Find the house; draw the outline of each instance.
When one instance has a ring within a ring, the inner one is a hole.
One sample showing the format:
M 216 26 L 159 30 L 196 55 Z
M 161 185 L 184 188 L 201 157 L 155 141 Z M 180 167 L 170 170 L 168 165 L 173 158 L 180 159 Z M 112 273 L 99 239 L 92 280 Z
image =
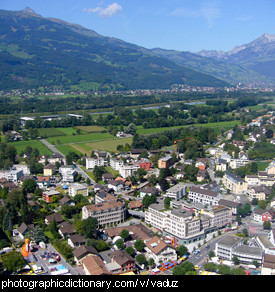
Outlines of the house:
M 230 173 L 225 173 L 225 175 L 223 177 L 222 182 L 225 187 L 231 191 L 236 194 L 242 194 L 246 193 L 248 185 L 246 181 L 245 181 L 240 177 L 234 174 Z
M 74 234 L 68 238 L 68 244 L 73 248 L 80 247 L 78 246 L 85 245 L 86 241 L 86 237 L 83 236 L 79 234 Z
M 216 171 L 221 171 L 223 172 L 227 170 L 227 161 L 221 158 L 218 158 L 216 162 Z
M 60 193 L 59 192 L 54 190 L 49 190 L 51 191 L 44 191 L 42 195 L 43 200 L 47 202 L 47 203 L 51 203 L 52 201 L 53 196 L 58 196 Z
M 62 237 L 63 238 L 67 238 L 71 236 L 76 233 L 76 232 L 73 225 L 67 222 L 63 222 L 65 223 L 62 223 L 60 228 L 59 228 L 58 232 Z
M 37 179 L 37 184 L 40 189 L 47 189 L 50 185 L 50 177 L 48 176 L 39 176 Z
M 61 207 L 65 205 L 71 206 L 75 206 L 75 202 L 70 198 L 66 196 L 65 196 L 59 200 L 59 206 L 61 206 Z
M 269 209 L 271 210 L 265 210 L 257 208 L 256 208 L 253 213 L 253 220 L 254 220 L 258 222 L 270 221 L 270 223 L 273 219 L 275 214 L 273 210 Z
M 248 191 L 249 199 L 249 201 L 253 201 L 253 199 L 261 200 L 265 200 L 267 196 L 271 194 L 271 188 L 267 187 L 263 185 L 259 185 L 261 186 L 257 186 L 252 188 Z
M 129 231 L 129 235 L 133 241 L 134 240 L 140 239 L 144 241 L 148 240 L 152 238 L 151 231 L 151 230 L 146 227 L 146 226 L 142 224 L 137 224 L 139 225 L 129 225 L 125 226 L 117 227 L 106 228 L 105 231 L 109 238 L 113 240 L 115 237 L 120 236 L 121 231 L 125 229 Z
M 206 170 L 199 169 L 197 174 L 197 178 L 196 176 L 198 182 L 201 182 L 207 178 L 207 174 Z
M 85 258 L 90 255 L 96 255 L 98 254 L 97 250 L 93 247 L 89 246 L 81 246 L 74 250 L 73 251 L 74 259 L 77 265 L 82 265 Z
M 51 222 L 55 221 L 58 224 L 62 223 L 64 221 L 62 215 L 58 214 L 60 213 L 56 213 L 51 215 L 46 216 L 45 221 L 45 222 L 48 226 Z
M 19 236 L 19 238 L 23 240 L 24 239 L 26 234 L 31 231 L 31 233 L 34 229 L 34 225 L 32 224 L 28 225 L 23 222 L 18 228 L 17 231 L 17 236 Z
M 174 261 L 177 260 L 177 255 L 176 250 L 172 245 L 167 243 L 155 235 L 153 238 L 145 242 L 146 247 L 145 248 L 146 251 L 149 258 L 153 258 L 156 264 L 157 263 L 170 261 Z
M 142 197 L 142 198 L 146 195 L 150 195 L 148 196 L 154 195 L 158 195 L 159 191 L 158 189 L 154 187 L 146 186 L 147 187 L 143 187 L 140 191 L 140 197 Z
M 116 250 L 110 254 L 112 261 L 113 262 L 117 263 L 120 267 L 120 273 L 127 272 L 135 270 L 136 266 L 135 259 L 127 253 L 124 251 L 120 250 Z
M 132 149 L 130 150 L 131 156 L 132 158 L 136 159 L 143 153 L 148 151 L 145 149 Z
M 49 164 L 47 165 L 43 168 L 43 172 L 44 176 L 53 176 L 56 170 L 56 166 L 53 164 Z
M 60 163 L 64 163 L 65 162 L 65 158 L 59 153 L 54 153 L 51 155 L 52 156 L 48 158 L 48 162 L 51 164 L 55 164 L 56 162 Z
M 102 202 L 106 202 L 114 200 L 116 200 L 118 199 L 114 196 L 104 191 L 101 191 L 95 194 L 95 204 L 101 203 Z
M 196 162 L 195 166 L 201 170 L 205 170 L 207 165 L 207 159 L 205 158 L 198 158 Z
M 120 192 L 120 191 L 124 190 L 124 185 L 122 181 L 118 180 L 110 180 L 108 183 L 108 188 L 112 189 L 116 192 Z
M 89 255 L 82 260 L 84 270 L 86 275 L 100 276 L 105 275 L 111 275 L 111 274 L 107 269 L 103 261 L 99 256 L 95 255 Z
M 103 174 L 102 175 L 102 181 L 107 182 L 112 181 L 110 180 L 114 180 L 114 177 L 112 173 L 105 173 Z
M 130 201 L 128 205 L 129 209 L 138 209 L 142 207 L 143 205 L 141 201 Z

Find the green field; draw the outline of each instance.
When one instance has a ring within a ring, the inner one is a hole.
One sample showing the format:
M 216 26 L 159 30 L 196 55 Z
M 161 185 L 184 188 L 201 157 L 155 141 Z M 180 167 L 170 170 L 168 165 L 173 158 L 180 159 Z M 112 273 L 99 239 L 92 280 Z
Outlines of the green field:
M 190 126 L 203 127 L 208 127 L 213 129 L 217 132 L 220 133 L 221 128 L 222 128 L 226 131 L 232 128 L 237 124 L 238 126 L 240 123 L 241 122 L 236 120 L 234 121 L 229 121 L 213 123 L 198 124 L 194 124 Z M 170 130 L 178 128 L 187 127 L 185 126 L 175 126 L 171 127 L 153 128 L 145 129 L 141 126 L 137 126 L 137 133 L 140 134 L 146 134 L 159 133 L 168 130 Z
M 77 143 L 83 143 L 96 142 L 104 140 L 109 140 L 113 138 L 114 138 L 114 136 L 108 133 L 88 133 L 90 134 L 85 134 L 61 136 L 51 137 L 47 139 L 48 142 L 54 145 L 72 144 Z
M 38 140 L 30 140 L 28 141 L 22 141 L 12 142 L 11 145 L 13 145 L 16 149 L 18 154 L 19 154 L 23 151 L 24 152 L 27 146 L 31 146 L 33 149 L 36 148 L 40 151 L 39 152 L 40 155 L 45 154 L 49 156 L 51 156 L 53 152 L 40 141 Z

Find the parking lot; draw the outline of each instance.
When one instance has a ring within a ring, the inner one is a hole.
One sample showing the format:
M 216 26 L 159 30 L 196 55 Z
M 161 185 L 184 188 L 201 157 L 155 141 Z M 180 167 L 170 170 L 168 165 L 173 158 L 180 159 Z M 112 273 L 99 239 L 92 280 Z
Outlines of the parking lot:
M 33 254 L 32 252 L 33 257 L 30 257 L 30 264 L 35 270 L 37 267 L 37 274 L 54 275 L 76 275 L 80 274 L 80 270 L 74 267 L 73 267 L 56 251 L 52 245 L 48 244 L 45 248 L 38 247 L 34 249 Z

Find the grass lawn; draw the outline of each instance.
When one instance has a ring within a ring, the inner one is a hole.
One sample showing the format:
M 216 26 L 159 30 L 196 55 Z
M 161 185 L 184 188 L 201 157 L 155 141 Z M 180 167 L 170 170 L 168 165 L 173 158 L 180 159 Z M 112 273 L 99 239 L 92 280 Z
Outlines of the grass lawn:
M 268 167 L 269 163 L 270 162 L 257 162 L 258 170 L 259 171 L 266 171 L 264 170 Z

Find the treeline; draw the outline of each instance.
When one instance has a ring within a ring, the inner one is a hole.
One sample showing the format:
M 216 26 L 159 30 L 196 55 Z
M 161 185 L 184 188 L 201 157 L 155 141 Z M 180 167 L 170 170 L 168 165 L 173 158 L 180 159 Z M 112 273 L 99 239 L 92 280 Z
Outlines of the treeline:
M 194 159 L 202 157 L 205 157 L 204 149 L 203 148 L 203 144 L 208 143 L 212 143 L 216 141 L 217 135 L 213 129 L 205 127 L 201 127 L 187 126 L 189 127 L 180 128 L 169 130 L 159 133 L 144 135 L 135 134 L 133 137 L 133 148 L 138 148 L 150 150 L 156 150 L 161 148 L 167 146 L 173 145 L 175 140 L 186 139 L 186 140 L 177 142 L 177 146 L 181 153 L 185 153 L 185 159 Z
M 255 105 L 260 101 L 263 94 L 248 93 L 244 94 L 238 93 L 227 93 L 223 91 L 214 93 L 181 93 L 175 94 L 171 93 L 161 94 L 152 94 L 147 96 L 141 95 L 113 94 L 102 94 L 96 95 L 91 93 L 84 96 L 66 97 L 56 98 L 26 97 L 22 96 L 20 100 L 15 102 L 8 98 L 4 97 L 0 97 L 0 114 L 36 113 L 46 112 L 53 113 L 68 111 L 82 111 L 85 107 L 85 110 L 111 108 L 123 108 L 127 106 L 133 106 L 153 104 L 157 104 L 184 101 L 196 100 L 200 99 L 207 100 L 207 104 L 217 108 L 215 112 L 219 112 L 218 109 L 227 111 L 231 111 L 240 107 Z M 236 99 L 238 101 L 228 104 L 220 99 L 222 98 L 231 98 Z M 214 98 L 215 102 L 210 102 Z

